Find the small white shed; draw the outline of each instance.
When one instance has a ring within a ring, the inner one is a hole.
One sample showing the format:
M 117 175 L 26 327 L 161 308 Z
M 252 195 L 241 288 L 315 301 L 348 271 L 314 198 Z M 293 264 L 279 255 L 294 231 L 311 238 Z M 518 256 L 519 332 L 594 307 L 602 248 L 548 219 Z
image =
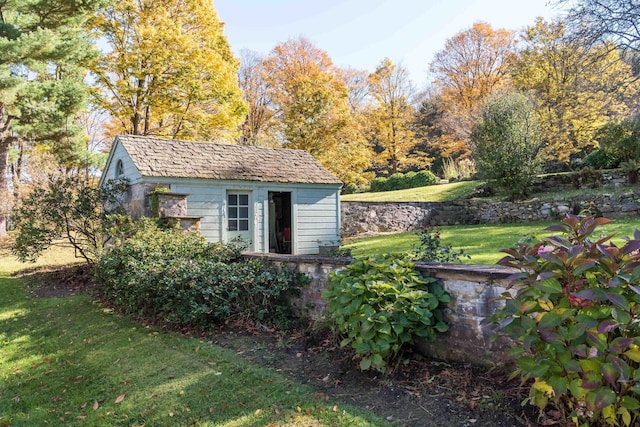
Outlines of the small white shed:
M 298 254 L 319 254 L 322 247 L 338 246 L 340 242 L 340 209 L 339 194 L 342 183 L 306 151 L 202 142 L 183 141 L 144 136 L 121 135 L 116 137 L 110 151 L 105 168 L 100 180 L 100 185 L 110 179 L 121 177 L 127 178 L 131 186 L 128 195 L 129 211 L 135 217 L 151 215 L 151 194 L 158 188 L 168 189 L 168 193 L 162 193 L 170 198 L 183 199 L 181 216 L 187 219 L 199 218 L 199 231 L 210 242 L 227 242 L 239 237 L 246 242 L 250 251 Z

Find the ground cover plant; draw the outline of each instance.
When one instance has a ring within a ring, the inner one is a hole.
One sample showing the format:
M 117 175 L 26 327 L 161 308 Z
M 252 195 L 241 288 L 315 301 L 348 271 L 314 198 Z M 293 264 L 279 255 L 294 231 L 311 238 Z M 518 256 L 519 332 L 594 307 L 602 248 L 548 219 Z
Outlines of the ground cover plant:
M 513 278 L 513 290 L 502 295 L 506 305 L 489 319 L 499 331 L 516 341 L 510 352 L 517 362 L 517 374 L 532 381 L 529 397 L 522 402 L 537 406 L 541 410 L 554 408 L 546 414 L 563 425 L 579 425 L 636 426 L 640 420 L 640 237 L 640 231 L 636 231 L 622 245 L 613 244 L 609 236 L 596 233 L 598 226 L 607 224 L 610 220 L 603 218 L 567 216 L 562 223 L 546 228 L 556 234 L 533 243 L 523 243 L 502 251 L 507 254 L 498 264 L 521 270 Z
M 543 230 L 552 224 L 550 221 L 524 224 L 467 225 L 457 226 L 445 226 L 439 227 L 442 241 L 451 245 L 454 250 L 463 250 L 470 258 L 461 258 L 460 262 L 470 264 L 493 265 L 503 257 L 499 250 L 515 245 L 519 240 L 525 241 L 534 236 L 540 238 L 552 234 Z M 415 246 L 419 244 L 419 239 L 416 232 L 406 232 L 350 239 L 344 242 L 344 247 L 350 250 L 354 256 L 358 256 L 388 253 L 406 253 L 412 251 Z M 623 236 L 632 234 L 634 229 L 640 228 L 640 218 L 619 218 L 601 227 L 598 232 L 615 235 L 614 241 L 620 243 Z

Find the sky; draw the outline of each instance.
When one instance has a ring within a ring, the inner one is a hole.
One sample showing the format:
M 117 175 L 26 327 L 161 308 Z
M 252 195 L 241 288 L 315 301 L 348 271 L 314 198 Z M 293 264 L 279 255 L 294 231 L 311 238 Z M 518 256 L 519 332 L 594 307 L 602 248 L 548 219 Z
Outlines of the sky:
M 214 5 L 221 21 L 225 23 L 224 32 L 236 54 L 245 49 L 267 54 L 279 43 L 302 36 L 308 39 L 317 47 L 327 52 L 335 64 L 344 68 L 352 67 L 372 72 L 385 57 L 407 68 L 413 82 L 420 87 L 426 85 L 430 79 L 428 69 L 435 53 L 443 49 L 445 41 L 461 31 L 468 29 L 477 21 L 487 21 L 492 27 L 518 30 L 534 23 L 536 17 L 540 16 L 549 19 L 561 13 L 560 9 L 550 4 L 550 0 L 214 0 Z

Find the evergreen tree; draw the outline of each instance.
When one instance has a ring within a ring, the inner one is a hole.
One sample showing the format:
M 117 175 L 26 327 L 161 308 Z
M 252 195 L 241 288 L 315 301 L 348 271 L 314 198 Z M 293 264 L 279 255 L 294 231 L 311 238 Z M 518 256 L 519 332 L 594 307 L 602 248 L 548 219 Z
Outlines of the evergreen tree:
M 85 75 L 83 66 L 95 53 L 90 42 L 83 32 L 82 26 L 88 16 L 99 5 L 101 0 L 7 0 L 0 2 L 0 236 L 5 234 L 10 201 L 8 171 L 10 147 L 19 141 L 42 142 L 50 143 L 54 148 L 53 152 L 63 159 L 72 155 L 79 141 L 79 131 L 73 124 L 73 118 L 84 103 L 87 93 L 83 80 Z

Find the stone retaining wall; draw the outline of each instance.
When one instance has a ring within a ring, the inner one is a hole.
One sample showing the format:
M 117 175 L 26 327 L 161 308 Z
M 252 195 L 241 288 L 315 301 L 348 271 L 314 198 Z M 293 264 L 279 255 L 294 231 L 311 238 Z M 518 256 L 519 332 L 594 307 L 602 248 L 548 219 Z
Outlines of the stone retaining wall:
M 636 216 L 640 214 L 640 191 L 627 194 L 610 194 L 590 196 L 580 196 L 543 201 L 536 199 L 521 202 L 493 201 L 478 199 L 470 199 L 446 202 L 341 202 L 342 237 L 350 237 L 365 233 L 399 232 L 420 230 L 426 226 L 480 224 L 523 223 L 529 222 L 559 220 L 565 214 L 586 212 L 611 218 Z
M 489 339 L 493 332 L 482 321 L 495 312 L 500 304 L 493 299 L 505 292 L 509 276 L 516 271 L 502 267 L 477 266 L 473 265 L 425 264 L 416 267 L 424 276 L 438 278 L 452 298 L 445 312 L 450 329 L 445 334 L 440 334 L 435 342 L 420 341 L 416 347 L 424 354 L 446 360 L 462 362 L 485 366 L 492 366 L 507 360 L 505 341 L 491 343 Z M 325 318 L 328 302 L 320 296 L 327 287 L 327 279 L 330 272 L 341 270 L 351 262 L 351 258 L 339 258 L 315 256 L 297 256 L 274 254 L 245 253 L 245 256 L 264 259 L 275 264 L 297 269 L 312 278 L 312 282 L 303 289 L 300 298 L 294 303 L 310 320 L 317 321 Z

